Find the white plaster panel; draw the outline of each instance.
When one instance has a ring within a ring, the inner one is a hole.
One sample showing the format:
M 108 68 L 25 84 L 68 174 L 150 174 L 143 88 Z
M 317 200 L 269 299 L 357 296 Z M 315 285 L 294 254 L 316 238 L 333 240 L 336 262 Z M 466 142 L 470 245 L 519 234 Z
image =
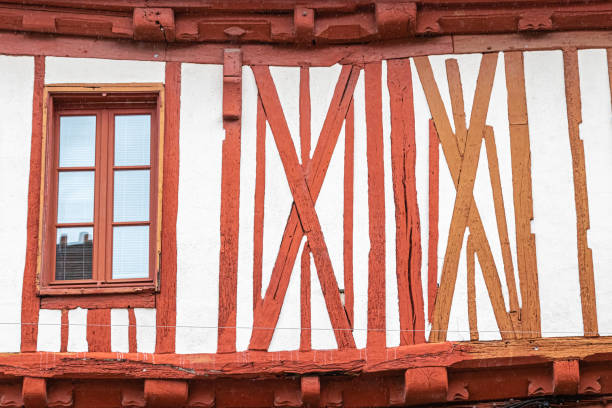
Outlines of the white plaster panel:
M 182 64 L 180 136 L 180 162 L 177 225 L 177 316 L 176 353 L 192 353 L 215 352 L 217 347 L 219 255 L 220 241 L 219 230 L 222 145 L 225 134 L 223 127 L 221 104 L 223 67 L 218 65 Z
M 165 63 L 152 61 L 115 60 L 88 58 L 46 57 L 45 64 L 45 82 L 49 84 L 56 83 L 155 83 L 164 82 L 165 78 Z
M 569 142 L 565 95 L 563 60 L 561 51 L 524 52 L 526 90 L 531 150 L 534 216 L 532 231 L 535 235 L 536 245 L 541 315 L 542 337 L 551 337 L 583 334 L 578 275 L 576 221 L 571 154 Z
M 156 337 L 156 309 L 152 308 L 135 308 L 136 332 L 137 352 L 142 353 L 155 353 Z
M 18 57 L 0 56 L 0 71 L 2 75 L 0 82 L 0 192 L 0 207 L 2 211 L 0 215 L 0 264 L 2 268 L 0 275 L 0 314 L 3 318 L 2 336 L 0 338 L 0 352 L 16 352 L 20 351 L 21 327 L 21 300 L 26 246 L 29 173 L 30 158 L 34 67 L 34 57 Z
M 413 60 L 411 58 L 411 76 L 413 88 L 413 94 L 415 125 L 415 137 L 416 151 L 415 174 L 416 180 L 417 200 L 419 211 L 421 234 L 422 261 L 421 264 L 421 277 L 423 293 L 425 326 L 425 337 L 427 340 L 431 328 L 431 324 L 428 319 L 428 270 L 429 266 L 428 261 L 429 239 L 429 121 L 431 116 L 425 95 Z
M 87 331 L 87 309 L 77 308 L 68 311 L 68 320 L 69 324 L 68 331 L 68 335 L 67 352 L 88 352 Z
M 330 67 L 314 67 L 310 68 L 310 82 L 311 104 L 311 158 L 313 154 L 325 120 L 342 67 L 341 65 L 337 64 Z
M 391 123 L 390 98 L 387 80 L 387 62 L 383 60 L 381 73 L 382 95 L 383 152 L 384 168 L 384 192 L 385 214 L 385 267 L 386 319 L 386 343 L 387 347 L 392 347 L 399 346 L 400 340 L 399 299 L 398 293 L 396 263 L 396 230 L 395 207 L 393 184 L 393 178 L 391 162 Z
M 293 267 L 289 283 L 279 317 L 268 350 L 273 351 L 295 350 L 299 349 L 301 327 L 300 312 L 301 301 L 300 294 L 300 284 L 301 280 L 300 271 L 300 266 L 303 247 L 306 239 L 302 239 L 301 247 L 297 254 L 296 261 Z M 315 269 L 311 267 L 311 273 L 316 273 Z M 286 218 L 281 219 L 286 220 Z
M 111 309 L 111 351 L 116 352 L 129 352 L 129 314 L 127 309 Z
M 612 308 L 612 238 L 612 218 L 610 214 L 610 203 L 612 203 L 612 185 L 609 178 L 612 173 L 612 115 L 606 49 L 594 49 L 592 50 L 579 50 L 578 55 L 582 109 L 582 124 L 580 128 L 580 134 L 584 144 L 590 221 L 590 230 L 588 236 L 588 243 L 593 252 L 598 325 L 600 335 L 612 335 L 612 316 L 609 312 Z
M 365 348 L 367 339 L 368 271 L 368 255 L 370 250 L 369 229 L 368 186 L 367 157 L 367 135 L 365 119 L 365 93 L 364 74 L 363 69 L 360 73 L 355 89 L 354 96 L 355 123 L 354 130 L 354 171 L 353 256 L 354 309 L 354 337 L 357 348 Z
M 59 352 L 61 347 L 61 310 L 40 309 L 39 312 L 37 345 L 37 351 L 55 352 Z
M 236 347 L 239 352 L 248 348 L 253 320 L 253 242 L 254 220 L 254 200 L 256 165 L 256 149 L 257 89 L 251 67 L 243 67 L 242 84 L 241 149 L 240 174 L 239 247 L 237 281 L 237 316 Z

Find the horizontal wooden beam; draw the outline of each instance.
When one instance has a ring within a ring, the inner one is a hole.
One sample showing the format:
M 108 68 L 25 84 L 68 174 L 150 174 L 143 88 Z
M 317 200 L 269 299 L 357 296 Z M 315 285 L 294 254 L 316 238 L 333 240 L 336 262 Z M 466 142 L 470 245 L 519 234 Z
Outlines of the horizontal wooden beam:
M 336 350 L 262 352 L 252 351 L 218 354 L 192 354 L 188 355 L 128 353 L 50 353 L 40 352 L 16 354 L 10 353 L 0 353 L 0 379 L 28 376 L 47 378 L 147 378 L 188 379 L 226 377 L 240 378 L 251 377 L 261 378 L 283 376 L 334 373 L 342 372 L 346 375 L 377 374 L 422 367 L 444 367 L 448 369 L 470 369 L 488 367 L 515 367 L 523 365 L 550 363 L 557 360 L 575 359 L 585 363 L 612 363 L 612 337 L 585 338 L 581 337 L 566 337 L 499 341 L 459 343 L 450 342 L 413 345 L 390 348 L 381 355 L 370 356 L 360 349 Z
M 557 32 L 528 36 L 517 34 L 443 36 L 390 41 L 379 44 L 331 45 L 313 48 L 297 48 L 292 45 L 264 45 L 248 44 L 238 47 L 243 51 L 243 65 L 305 66 L 330 66 L 336 64 L 360 64 L 383 60 L 442 54 L 521 50 L 546 50 L 570 47 L 580 49 L 612 47 L 612 30 L 591 31 Z M 148 42 L 138 43 L 127 40 L 62 37 L 46 34 L 13 33 L 0 31 L 0 54 L 9 55 L 33 55 L 63 57 L 177 62 L 211 64 L 223 64 L 223 56 L 224 44 L 172 44 Z
M 257 43 L 298 44 L 302 47 L 311 47 L 326 44 L 350 44 L 433 35 L 532 32 L 612 28 L 612 3 L 603 1 L 533 0 L 528 2 L 490 1 L 474 0 L 465 2 L 421 0 L 347 0 L 299 2 L 213 1 L 133 1 L 119 3 L 115 1 L 31 0 L 20 2 L 13 0 L 0 0 L 0 30 L 100 38 L 117 38 L 160 43 L 221 43 L 242 44 Z

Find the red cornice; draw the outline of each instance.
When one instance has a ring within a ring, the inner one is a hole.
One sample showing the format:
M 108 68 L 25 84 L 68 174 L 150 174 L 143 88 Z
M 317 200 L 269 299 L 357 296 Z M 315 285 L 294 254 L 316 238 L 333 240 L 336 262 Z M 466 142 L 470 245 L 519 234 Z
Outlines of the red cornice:
M 541 32 L 612 28 L 612 2 L 596 0 L 473 0 L 464 2 L 457 0 L 382 1 L 376 0 L 246 1 L 151 0 L 147 1 L 91 0 L 26 0 L 20 1 L 0 0 L 0 30 L 107 38 L 133 39 L 143 41 L 191 43 L 204 42 L 241 44 L 250 43 L 263 43 L 298 44 L 304 47 L 325 44 L 345 44 L 436 35 L 529 32 Z

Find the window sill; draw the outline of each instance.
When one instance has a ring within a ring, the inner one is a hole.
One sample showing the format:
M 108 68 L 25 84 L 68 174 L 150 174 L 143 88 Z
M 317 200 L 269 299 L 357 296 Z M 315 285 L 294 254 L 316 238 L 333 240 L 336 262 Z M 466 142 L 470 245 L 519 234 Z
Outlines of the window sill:
M 155 287 L 151 285 L 149 286 L 127 287 L 106 287 L 74 288 L 48 287 L 39 289 L 38 297 L 41 296 L 41 308 L 50 309 L 70 309 L 79 307 L 88 309 L 111 308 L 155 308 Z

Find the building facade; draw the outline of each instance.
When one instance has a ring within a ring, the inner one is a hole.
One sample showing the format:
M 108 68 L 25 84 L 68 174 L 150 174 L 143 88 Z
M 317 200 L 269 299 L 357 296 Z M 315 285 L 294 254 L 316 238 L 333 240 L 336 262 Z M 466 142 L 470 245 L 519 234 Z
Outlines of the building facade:
M 605 406 L 612 391 L 612 217 L 609 210 L 612 194 L 612 2 L 592 0 L 238 1 L 0 0 L 0 260 L 0 407 L 274 407 L 469 406 Z

